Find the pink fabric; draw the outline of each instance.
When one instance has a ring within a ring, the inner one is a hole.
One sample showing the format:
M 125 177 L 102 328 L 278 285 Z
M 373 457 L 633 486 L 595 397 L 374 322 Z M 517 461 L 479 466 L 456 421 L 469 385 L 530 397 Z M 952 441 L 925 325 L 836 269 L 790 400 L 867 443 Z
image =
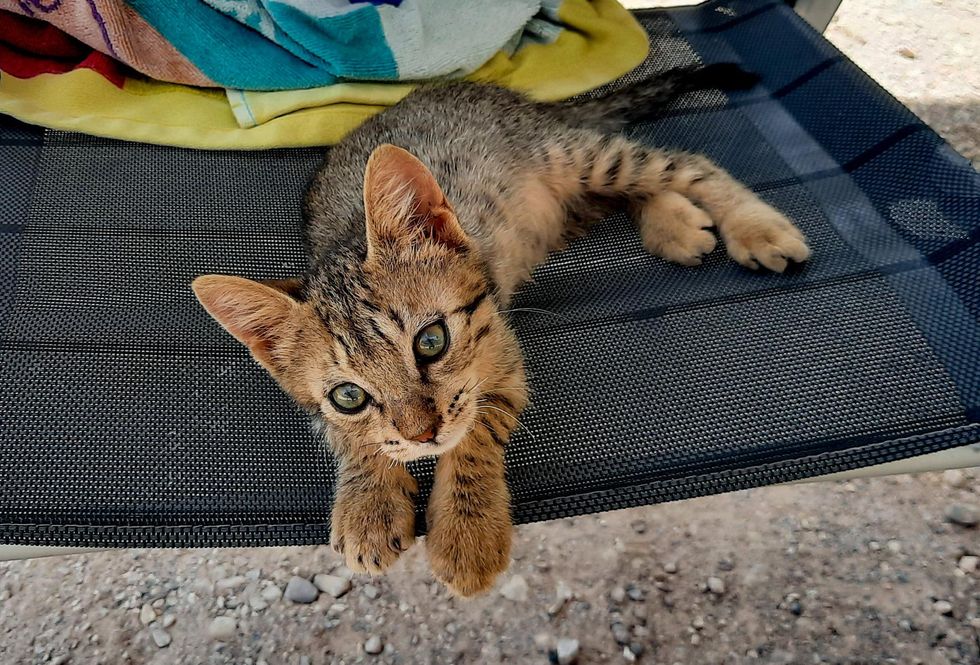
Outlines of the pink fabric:
M 0 70 L 18 78 L 28 78 L 46 73 L 63 73 L 79 68 L 88 68 L 98 72 L 118 87 L 122 88 L 129 70 L 126 66 L 80 42 L 50 24 L 0 10 Z
M 53 25 L 97 51 L 113 58 L 154 79 L 196 86 L 217 87 L 214 83 L 182 55 L 153 28 L 121 0 L 0 0 L 0 9 L 37 19 Z

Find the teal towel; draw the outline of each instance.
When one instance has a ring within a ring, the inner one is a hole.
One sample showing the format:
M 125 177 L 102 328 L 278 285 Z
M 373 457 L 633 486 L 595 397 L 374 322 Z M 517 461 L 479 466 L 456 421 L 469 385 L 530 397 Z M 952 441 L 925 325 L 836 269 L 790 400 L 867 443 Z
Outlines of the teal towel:
M 186 0 L 180 4 L 165 0 L 126 0 L 140 15 L 206 75 L 221 86 L 247 90 L 280 90 L 316 87 L 346 80 L 401 81 L 460 75 L 476 70 L 502 48 L 513 48 L 528 27 L 528 34 L 541 34 L 536 25 L 551 14 L 559 3 L 554 0 L 297 0 Z

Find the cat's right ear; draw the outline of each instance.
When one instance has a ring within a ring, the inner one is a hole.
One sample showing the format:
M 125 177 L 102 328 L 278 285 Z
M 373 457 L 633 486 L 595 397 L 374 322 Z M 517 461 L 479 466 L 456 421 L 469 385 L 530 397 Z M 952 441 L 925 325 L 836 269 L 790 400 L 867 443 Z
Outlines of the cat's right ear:
M 284 290 L 239 277 L 219 275 L 205 275 L 194 280 L 191 286 L 197 298 L 208 313 L 223 327 L 250 350 L 254 358 L 274 374 L 282 370 L 276 356 L 277 347 L 289 331 L 289 322 L 298 303 Z
M 369 257 L 383 247 L 409 248 L 426 245 L 454 250 L 463 249 L 467 244 L 467 238 L 442 190 L 427 167 L 411 153 L 395 145 L 383 144 L 374 149 L 367 162 L 364 179 L 364 199 Z

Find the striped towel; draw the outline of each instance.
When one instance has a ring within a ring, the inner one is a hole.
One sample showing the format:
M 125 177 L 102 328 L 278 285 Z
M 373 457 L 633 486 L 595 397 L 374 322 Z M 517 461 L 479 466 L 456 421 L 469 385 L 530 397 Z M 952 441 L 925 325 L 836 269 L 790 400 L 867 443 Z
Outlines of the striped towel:
M 181 3 L 181 11 L 174 11 L 171 4 L 157 0 L 128 0 L 128 4 L 208 77 L 223 87 L 247 90 L 284 90 L 317 87 L 343 81 L 406 81 L 472 73 L 523 32 L 528 23 L 561 3 L 556 0 L 371 0 L 193 0 Z

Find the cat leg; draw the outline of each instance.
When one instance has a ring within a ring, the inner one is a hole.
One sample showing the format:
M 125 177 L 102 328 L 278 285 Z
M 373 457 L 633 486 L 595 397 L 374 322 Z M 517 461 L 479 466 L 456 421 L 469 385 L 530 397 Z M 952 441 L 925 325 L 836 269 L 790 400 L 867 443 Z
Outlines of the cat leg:
M 633 214 L 645 248 L 651 253 L 679 264 L 692 266 L 701 264 L 703 255 L 711 252 L 716 247 L 716 237 L 710 230 L 715 224 L 708 215 L 685 197 L 672 191 L 666 191 L 652 197 L 633 207 Z
M 804 262 L 810 254 L 805 238 L 798 228 L 781 213 L 764 202 L 725 171 L 703 156 L 680 153 L 670 156 L 675 167 L 667 185 L 670 190 L 693 200 L 711 216 L 726 246 L 729 256 L 739 263 L 754 270 L 762 266 L 776 272 L 784 272 L 789 260 Z
M 361 457 L 342 457 L 334 500 L 331 524 L 331 543 L 334 549 L 345 557 L 346 564 L 352 571 L 379 574 L 389 567 L 415 540 L 415 512 L 414 497 L 417 492 L 416 481 L 401 464 L 394 465 L 387 456 L 370 454 Z
M 497 577 L 509 564 L 512 534 L 509 493 L 504 474 L 504 445 L 516 421 L 516 410 L 508 399 L 487 395 L 485 405 L 494 407 L 484 411 L 470 432 L 455 448 L 440 456 L 436 467 L 434 484 L 427 511 L 428 533 L 425 541 L 431 568 L 435 576 L 457 595 L 468 596 L 485 591 L 491 587 Z
M 646 247 L 653 253 L 685 265 L 697 265 L 703 255 L 714 248 L 708 229 L 715 225 L 725 243 L 730 256 L 744 266 L 754 269 L 762 266 L 781 273 L 791 260 L 804 262 L 810 254 L 802 233 L 786 218 L 704 156 L 653 149 L 619 136 L 608 136 L 592 132 L 582 132 L 565 140 L 560 155 L 563 164 L 573 164 L 583 188 L 578 200 L 586 204 L 592 199 L 624 199 L 637 222 Z

